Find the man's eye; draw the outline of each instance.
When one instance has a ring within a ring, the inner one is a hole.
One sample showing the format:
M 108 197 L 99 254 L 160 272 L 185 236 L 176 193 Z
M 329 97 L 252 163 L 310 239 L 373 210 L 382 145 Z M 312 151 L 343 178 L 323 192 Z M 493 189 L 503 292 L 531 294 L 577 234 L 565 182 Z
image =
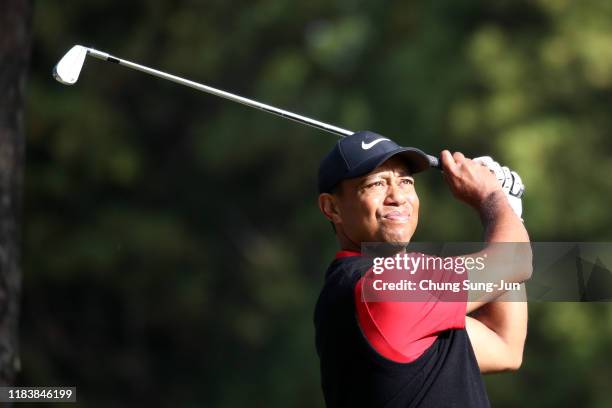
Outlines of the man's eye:
M 402 184 L 409 185 L 414 185 L 414 180 L 412 179 L 402 179 Z
M 381 181 L 375 181 L 377 182 L 373 182 L 366 185 L 367 188 L 376 187 L 380 187 L 384 185 L 385 184 Z

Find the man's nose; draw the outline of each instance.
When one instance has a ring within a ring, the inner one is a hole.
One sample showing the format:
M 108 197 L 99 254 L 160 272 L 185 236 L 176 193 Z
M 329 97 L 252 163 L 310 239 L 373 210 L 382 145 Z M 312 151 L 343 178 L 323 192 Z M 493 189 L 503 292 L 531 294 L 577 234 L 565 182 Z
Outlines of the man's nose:
M 399 206 L 403 205 L 408 201 L 406 192 L 401 190 L 402 189 L 395 185 L 390 185 L 387 191 L 387 195 L 385 199 L 385 205 L 395 205 Z

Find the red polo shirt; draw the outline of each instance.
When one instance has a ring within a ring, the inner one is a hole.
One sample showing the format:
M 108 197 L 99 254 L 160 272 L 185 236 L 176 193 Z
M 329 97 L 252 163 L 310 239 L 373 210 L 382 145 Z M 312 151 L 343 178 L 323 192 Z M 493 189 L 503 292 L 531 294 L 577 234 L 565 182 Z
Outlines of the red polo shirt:
M 364 295 L 363 283 L 374 276 L 371 268 L 357 283 L 354 290 L 354 301 L 359 325 L 363 334 L 374 349 L 381 355 L 390 360 L 401 363 L 412 362 L 424 353 L 437 339 L 438 333 L 450 329 L 463 329 L 465 325 L 465 318 L 467 303 L 465 299 L 461 301 L 444 301 L 435 296 L 430 296 L 421 301 L 368 301 Z M 457 279 L 453 272 L 443 271 L 430 271 L 431 279 L 443 282 Z M 339 251 L 336 255 L 336 259 L 351 256 L 361 256 L 359 252 L 345 251 Z

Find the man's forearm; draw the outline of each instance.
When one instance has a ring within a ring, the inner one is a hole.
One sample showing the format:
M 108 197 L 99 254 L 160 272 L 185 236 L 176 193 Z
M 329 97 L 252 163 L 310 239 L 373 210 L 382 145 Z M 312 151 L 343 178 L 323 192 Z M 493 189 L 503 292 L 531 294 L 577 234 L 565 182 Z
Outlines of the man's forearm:
M 504 363 L 500 365 L 506 369 L 517 369 L 521 365 L 523 352 L 527 331 L 528 311 L 526 297 L 525 285 L 521 283 L 521 289 L 517 291 L 508 291 L 500 296 L 495 301 L 484 304 L 473 313 L 473 317 L 482 323 L 497 335 L 506 345 L 504 355 L 498 358 Z M 497 193 L 489 198 L 480 213 L 485 231 L 485 242 L 494 243 L 522 243 L 526 244 L 518 246 L 519 252 L 516 256 L 522 259 L 512 259 L 511 265 L 515 266 L 514 270 L 510 270 L 508 276 L 504 276 L 507 281 L 521 282 L 531 277 L 531 253 L 529 245 L 529 236 L 522 222 L 511 208 L 503 194 Z M 510 247 L 501 249 L 511 251 Z
M 477 283 L 481 282 L 486 283 L 503 281 L 507 283 L 521 283 L 530 278 L 532 270 L 532 257 L 528 234 L 522 222 L 511 208 L 504 194 L 500 191 L 490 195 L 478 210 L 482 220 L 485 233 L 484 240 L 490 244 L 478 254 L 487 258 L 487 268 L 481 272 L 470 273 L 470 281 Z M 491 292 L 480 290 L 470 290 L 466 313 L 470 313 L 490 302 L 495 301 L 503 294 L 497 291 Z

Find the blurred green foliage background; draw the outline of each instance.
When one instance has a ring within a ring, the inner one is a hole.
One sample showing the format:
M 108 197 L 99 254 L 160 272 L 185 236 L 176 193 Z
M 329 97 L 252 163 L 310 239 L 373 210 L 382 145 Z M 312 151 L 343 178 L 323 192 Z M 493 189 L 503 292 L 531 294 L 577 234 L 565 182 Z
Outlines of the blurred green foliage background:
M 356 0 L 294 2 L 283 0 L 231 1 L 35 1 L 33 64 L 28 84 L 23 307 L 21 328 L 22 385 L 77 385 L 80 406 L 322 407 L 312 314 L 325 269 L 336 249 L 334 236 L 316 207 L 316 172 L 319 160 L 335 142 L 334 136 L 139 73 L 89 58 L 78 84 L 70 89 L 52 80 L 51 68 L 74 43 L 89 45 L 125 58 L 354 130 L 369 129 L 434 154 L 447 147 L 473 157 L 488 154 L 519 171 L 526 185 L 524 217 L 533 241 L 611 241 L 612 141 L 612 2 L 606 0 L 466 1 L 367 2 Z M 517 373 L 489 376 L 486 380 L 493 407 L 611 406 L 612 308 L 606 304 L 532 304 L 524 367 Z M 422 211 L 415 241 L 479 241 L 482 232 L 477 216 L 453 199 L 436 171 L 416 178 Z

